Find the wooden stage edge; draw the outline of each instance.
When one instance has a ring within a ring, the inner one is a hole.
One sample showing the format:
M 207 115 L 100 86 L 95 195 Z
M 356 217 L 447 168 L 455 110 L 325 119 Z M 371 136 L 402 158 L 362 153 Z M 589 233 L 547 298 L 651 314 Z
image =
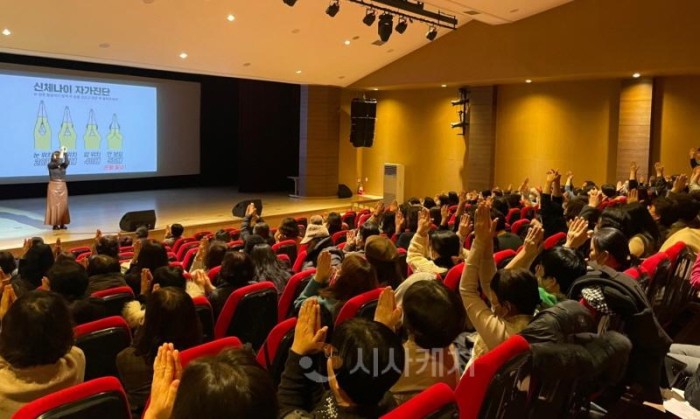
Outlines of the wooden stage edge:
M 185 237 L 203 231 L 214 231 L 227 227 L 240 227 L 242 219 L 232 215 L 231 210 L 237 202 L 248 199 L 261 199 L 263 204 L 263 219 L 272 227 L 276 227 L 285 217 L 298 217 L 331 212 L 342 212 L 374 206 L 383 197 L 366 195 L 343 199 L 332 197 L 291 197 L 285 194 L 269 194 L 240 193 L 230 188 L 193 188 L 189 189 L 130 192 L 70 197 L 71 223 L 68 230 L 53 231 L 50 226 L 43 226 L 45 198 L 0 201 L 0 248 L 19 256 L 24 238 L 41 236 L 47 244 L 54 244 L 59 237 L 64 251 L 76 246 L 91 246 L 97 228 L 105 234 L 115 234 L 119 232 L 118 223 L 123 214 L 129 211 L 156 209 L 156 229 L 149 231 L 149 237 L 156 240 L 163 240 L 166 225 L 180 222 L 185 228 Z M 134 237 L 133 233 L 120 233 Z

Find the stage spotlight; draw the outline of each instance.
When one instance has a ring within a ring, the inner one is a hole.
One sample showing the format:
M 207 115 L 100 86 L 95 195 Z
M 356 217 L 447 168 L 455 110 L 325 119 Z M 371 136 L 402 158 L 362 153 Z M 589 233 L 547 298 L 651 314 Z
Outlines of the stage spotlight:
M 387 13 L 383 13 L 379 18 L 378 30 L 378 34 L 382 42 L 386 42 L 388 41 L 393 31 L 393 15 Z
M 287 5 L 291 7 L 294 6 L 297 0 L 283 0 L 283 2 Z
M 326 10 L 326 14 L 330 16 L 331 17 L 335 17 L 336 15 L 339 11 L 340 7 L 339 0 L 333 0 L 329 5 Z
M 435 26 L 430 26 L 429 30 L 426 34 L 426 38 L 431 41 L 433 41 L 437 36 L 437 30 Z
M 368 26 L 372 26 L 375 21 L 376 17 L 376 13 L 375 11 L 371 9 L 367 9 L 366 15 L 363 19 L 363 23 Z
M 406 30 L 408 26 L 408 23 L 406 19 L 406 18 L 401 17 L 399 21 L 395 28 L 396 32 L 400 33 L 398 34 L 403 34 Z

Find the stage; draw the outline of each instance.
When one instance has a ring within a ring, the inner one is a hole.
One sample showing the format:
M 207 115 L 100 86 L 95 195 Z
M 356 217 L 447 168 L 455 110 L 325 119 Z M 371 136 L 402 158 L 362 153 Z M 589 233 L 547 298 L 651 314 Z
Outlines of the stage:
M 185 228 L 185 235 L 189 236 L 199 231 L 214 231 L 223 227 L 239 227 L 242 219 L 233 216 L 231 210 L 237 202 L 247 199 L 263 199 L 263 218 L 273 227 L 277 226 L 281 219 L 288 216 L 307 216 L 332 211 L 341 212 L 373 205 L 382 197 L 363 195 L 345 199 L 333 198 L 292 198 L 285 194 L 255 194 L 239 193 L 234 188 L 192 188 L 74 196 L 69 198 L 71 221 L 67 230 L 53 231 L 51 227 L 43 225 L 46 200 L 42 198 L 0 201 L 0 249 L 11 251 L 16 254 L 21 250 L 23 239 L 31 237 L 42 237 L 48 245 L 60 238 L 66 251 L 70 247 L 88 245 L 98 228 L 105 234 L 115 234 L 120 231 L 118 223 L 125 212 L 151 209 L 155 209 L 157 218 L 156 227 L 150 235 L 156 240 L 162 239 L 166 225 L 180 222 Z

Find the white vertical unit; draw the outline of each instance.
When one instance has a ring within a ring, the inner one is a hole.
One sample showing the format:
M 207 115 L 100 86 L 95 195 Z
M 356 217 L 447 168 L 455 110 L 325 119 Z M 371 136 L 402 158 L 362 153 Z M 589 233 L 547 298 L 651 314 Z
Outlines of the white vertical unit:
M 390 203 L 395 200 L 399 203 L 404 203 L 404 164 L 384 163 L 383 180 L 383 201 L 386 203 Z

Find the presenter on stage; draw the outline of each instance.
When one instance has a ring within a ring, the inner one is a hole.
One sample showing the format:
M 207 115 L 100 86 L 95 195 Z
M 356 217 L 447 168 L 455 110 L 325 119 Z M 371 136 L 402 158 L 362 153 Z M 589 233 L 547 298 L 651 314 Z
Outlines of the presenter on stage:
M 66 170 L 70 163 L 66 151 L 66 147 L 61 147 L 60 150 L 52 153 L 51 160 L 48 165 L 50 179 L 47 191 L 47 201 L 44 225 L 52 225 L 54 230 L 63 229 L 67 229 L 66 224 L 70 224 L 70 218 L 68 204 L 68 191 L 66 183 Z

